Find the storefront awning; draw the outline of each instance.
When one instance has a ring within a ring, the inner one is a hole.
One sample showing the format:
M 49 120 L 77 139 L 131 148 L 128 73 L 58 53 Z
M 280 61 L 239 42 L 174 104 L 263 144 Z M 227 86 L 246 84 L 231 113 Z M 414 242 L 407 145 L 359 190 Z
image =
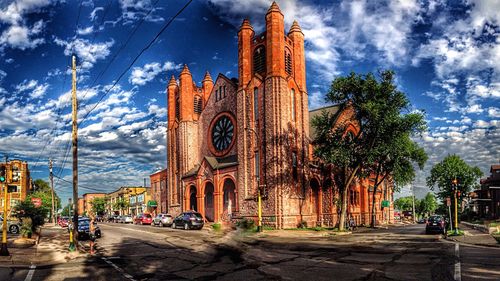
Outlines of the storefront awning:
M 157 202 L 154 200 L 149 200 L 147 204 L 148 207 L 157 207 Z

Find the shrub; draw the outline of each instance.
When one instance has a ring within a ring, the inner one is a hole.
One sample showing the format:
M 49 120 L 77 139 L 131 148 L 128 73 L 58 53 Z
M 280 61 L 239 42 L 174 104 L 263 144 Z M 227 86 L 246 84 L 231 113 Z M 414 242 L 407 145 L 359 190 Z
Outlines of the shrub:
M 30 218 L 31 222 L 31 229 L 34 233 L 38 227 L 43 225 L 48 214 L 49 210 L 43 206 L 39 207 L 35 207 L 29 198 L 24 201 L 19 202 L 14 208 L 15 213 L 18 218 Z
M 241 219 L 243 220 L 239 220 L 236 224 L 237 224 L 237 227 L 247 230 L 253 229 L 255 225 L 255 222 L 251 219 Z
M 297 228 L 307 228 L 307 222 L 305 221 L 300 221 L 302 222 L 298 223 Z
M 219 223 L 216 223 L 212 224 L 212 228 L 216 231 L 219 231 L 221 228 L 221 224 Z
M 32 230 L 33 226 L 32 219 L 29 217 L 24 217 L 20 220 L 22 221 L 20 232 L 23 238 L 31 238 L 32 234 Z

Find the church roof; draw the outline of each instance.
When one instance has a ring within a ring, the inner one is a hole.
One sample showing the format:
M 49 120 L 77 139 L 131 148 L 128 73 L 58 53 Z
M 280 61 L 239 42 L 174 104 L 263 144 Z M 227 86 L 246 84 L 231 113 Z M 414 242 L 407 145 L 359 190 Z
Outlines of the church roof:
M 342 111 L 343 107 L 343 105 L 331 105 L 333 106 L 329 106 L 309 111 L 309 130 L 310 134 L 309 136 L 311 140 L 314 140 L 316 136 L 316 130 L 312 123 L 313 118 L 320 116 L 325 112 L 336 115 L 336 119 L 340 114 L 338 114 Z
M 217 170 L 229 167 L 238 165 L 238 157 L 235 153 L 235 155 L 232 155 L 224 157 L 217 157 L 205 156 L 204 158 L 213 170 Z M 196 175 L 198 171 L 201 166 L 201 164 L 197 164 L 194 168 L 187 172 L 182 178 L 185 178 Z

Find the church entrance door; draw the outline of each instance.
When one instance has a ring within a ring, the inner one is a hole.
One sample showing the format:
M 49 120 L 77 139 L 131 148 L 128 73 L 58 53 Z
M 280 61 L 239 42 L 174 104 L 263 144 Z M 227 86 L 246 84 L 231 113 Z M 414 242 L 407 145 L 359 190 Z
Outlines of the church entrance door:
M 193 185 L 191 186 L 190 187 L 190 192 L 189 209 L 191 210 L 198 211 L 197 200 L 197 191 L 195 186 Z
M 223 209 L 224 213 L 223 218 L 225 220 L 229 220 L 234 212 L 236 211 L 236 203 L 235 186 L 234 182 L 230 179 L 225 179 L 223 187 Z
M 214 208 L 214 187 L 212 183 L 211 182 L 207 182 L 205 186 L 205 202 L 204 200 L 205 206 L 205 217 L 208 221 L 213 222 L 214 220 L 214 213 L 215 215 Z

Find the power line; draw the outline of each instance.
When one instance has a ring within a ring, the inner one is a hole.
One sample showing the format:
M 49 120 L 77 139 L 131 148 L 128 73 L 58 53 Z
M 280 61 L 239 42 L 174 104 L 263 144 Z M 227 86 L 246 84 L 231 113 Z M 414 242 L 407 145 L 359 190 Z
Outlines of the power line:
M 120 74 L 118 78 L 108 90 L 103 94 L 95 105 L 88 111 L 87 112 L 81 122 L 82 123 L 84 122 L 92 111 L 96 109 L 103 99 L 117 84 L 121 79 L 130 69 L 142 54 L 152 46 L 152 45 L 159 37 L 170 25 L 189 5 L 193 0 L 189 0 L 163 27 L 158 33 L 139 53 L 133 60 L 125 70 Z
M 81 188 L 85 189 L 99 192 L 103 193 L 107 193 L 99 189 L 89 187 L 83 186 L 85 185 L 78 184 L 78 187 Z M 72 182 L 71 181 L 65 180 L 65 179 L 55 175 L 53 176 L 64 182 L 72 184 Z

